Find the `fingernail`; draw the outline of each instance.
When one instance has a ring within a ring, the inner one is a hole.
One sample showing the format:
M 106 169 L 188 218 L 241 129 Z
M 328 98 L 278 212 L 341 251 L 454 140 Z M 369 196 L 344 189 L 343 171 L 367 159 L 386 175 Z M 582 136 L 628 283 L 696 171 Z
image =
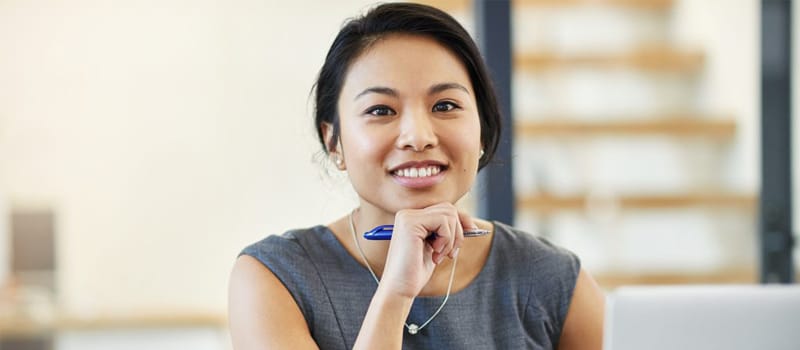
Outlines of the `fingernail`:
M 457 248 L 453 250 L 452 257 L 454 260 L 457 257 L 460 251 L 460 248 Z

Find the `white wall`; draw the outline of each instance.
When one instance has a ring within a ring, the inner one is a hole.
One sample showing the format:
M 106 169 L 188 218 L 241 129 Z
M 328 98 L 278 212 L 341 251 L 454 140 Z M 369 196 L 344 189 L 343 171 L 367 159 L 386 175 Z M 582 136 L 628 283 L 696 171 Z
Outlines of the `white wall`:
M 357 14 L 367 1 L 328 2 L 176 0 L 166 1 L 42 1 L 0 1 L 0 190 L 13 206 L 52 206 L 57 210 L 58 284 L 61 305 L 68 311 L 86 314 L 168 310 L 224 312 L 228 272 L 240 248 L 265 236 L 291 228 L 324 223 L 347 212 L 354 202 L 342 178 L 327 179 L 323 167 L 312 159 L 317 151 L 308 94 L 329 45 L 344 19 Z

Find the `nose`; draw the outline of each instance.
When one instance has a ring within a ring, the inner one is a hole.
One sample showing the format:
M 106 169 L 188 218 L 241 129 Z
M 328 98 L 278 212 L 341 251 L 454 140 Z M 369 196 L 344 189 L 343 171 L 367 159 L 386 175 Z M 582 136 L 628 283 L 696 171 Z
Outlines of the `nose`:
M 396 147 L 400 149 L 409 150 L 419 152 L 436 147 L 438 143 L 438 140 L 432 118 L 424 111 L 416 111 L 414 112 L 408 112 L 401 116 L 400 123 L 400 133 L 397 139 Z

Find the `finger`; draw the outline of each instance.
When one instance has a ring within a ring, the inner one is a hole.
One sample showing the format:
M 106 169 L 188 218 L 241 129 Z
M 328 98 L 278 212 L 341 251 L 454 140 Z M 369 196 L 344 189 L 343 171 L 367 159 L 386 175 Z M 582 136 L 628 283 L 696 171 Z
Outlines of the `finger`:
M 440 217 L 440 223 L 438 228 L 436 232 L 436 237 L 433 243 L 434 251 L 439 255 L 443 255 L 446 250 L 448 242 L 451 238 L 452 234 L 452 228 L 449 222 L 446 217 Z
M 453 240 L 452 245 L 452 249 L 448 255 L 451 259 L 456 257 L 459 250 L 463 243 L 464 237 L 464 230 L 459 219 L 455 224 L 456 228 L 456 233 Z
M 442 245 L 437 247 L 437 256 L 445 257 L 444 256 L 452 257 L 456 240 L 459 235 L 463 236 L 463 229 L 460 228 L 457 212 L 455 207 L 451 207 L 442 214 L 441 218 L 445 221 L 439 232 L 440 238 L 440 242 L 436 242 Z
M 442 255 L 450 257 L 454 257 L 455 250 L 460 247 L 463 241 L 463 234 L 464 230 L 461 226 L 458 209 L 455 206 L 448 202 L 442 202 L 428 208 L 442 217 L 446 218 L 448 230 L 442 229 L 440 233 L 447 240 L 443 240 L 446 246 L 437 251 Z
M 444 222 L 441 226 L 439 236 L 437 239 L 437 252 L 435 261 L 440 264 L 444 257 L 450 256 L 452 249 L 454 237 L 455 236 L 454 231 L 456 228 L 456 223 L 454 220 L 455 217 L 451 214 L 450 216 L 441 217 Z
M 436 253 L 432 247 L 433 246 L 427 245 L 424 248 L 424 250 L 423 259 L 426 265 L 429 264 L 436 264 Z
M 427 243 L 436 250 L 435 242 L 436 236 L 431 234 L 438 231 L 442 221 L 428 215 L 423 215 L 416 210 L 405 209 L 398 212 L 395 216 L 394 233 L 401 232 L 409 233 Z
M 464 231 L 469 230 L 474 230 L 478 229 L 476 222 L 471 215 L 461 211 L 457 211 L 459 221 L 458 226 L 460 230 L 458 235 L 454 243 L 454 251 L 450 255 L 451 258 L 455 258 L 463 244 L 464 240 Z
M 452 258 L 452 253 L 455 248 L 456 239 L 457 241 L 459 235 L 463 236 L 463 230 L 460 225 L 458 220 L 457 211 L 455 211 L 449 216 L 450 228 L 452 229 L 451 234 L 447 243 L 447 249 L 442 253 L 447 256 Z

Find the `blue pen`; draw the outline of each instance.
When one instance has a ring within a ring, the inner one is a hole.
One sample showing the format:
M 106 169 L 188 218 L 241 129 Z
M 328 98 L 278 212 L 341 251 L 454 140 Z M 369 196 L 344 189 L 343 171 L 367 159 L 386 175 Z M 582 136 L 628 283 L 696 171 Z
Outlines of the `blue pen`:
M 380 225 L 367 232 L 364 233 L 364 238 L 368 240 L 390 240 L 392 236 L 393 230 L 393 225 Z M 475 237 L 488 235 L 491 231 L 480 229 L 464 231 L 464 237 Z M 430 240 L 436 237 L 436 233 L 432 232 L 430 236 L 426 239 Z

